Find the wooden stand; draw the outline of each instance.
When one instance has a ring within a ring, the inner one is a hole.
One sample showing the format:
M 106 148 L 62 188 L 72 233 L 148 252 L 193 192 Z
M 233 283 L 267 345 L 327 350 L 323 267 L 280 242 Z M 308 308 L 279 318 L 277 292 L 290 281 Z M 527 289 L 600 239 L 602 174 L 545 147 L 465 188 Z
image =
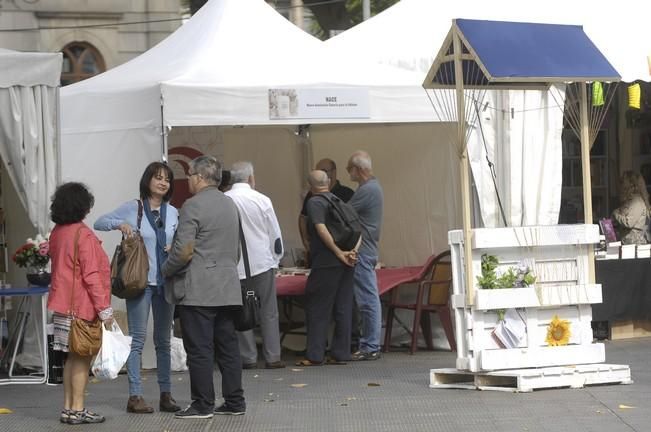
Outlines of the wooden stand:
M 439 387 L 453 385 L 465 388 L 490 388 L 503 386 L 520 392 L 536 388 L 575 386 L 577 382 L 593 383 L 630 382 L 630 371 L 627 365 L 604 365 L 605 351 L 603 344 L 593 342 L 591 323 L 592 317 L 591 304 L 602 302 L 601 285 L 591 283 L 591 246 L 600 239 L 597 225 L 557 225 L 544 226 L 480 229 L 473 229 L 471 251 L 473 275 L 481 275 L 481 255 L 489 254 L 497 257 L 501 267 L 510 267 L 526 262 L 538 279 L 534 287 L 484 290 L 474 283 L 474 303 L 468 304 L 465 282 L 463 259 L 468 253 L 464 249 L 464 234 L 460 229 L 449 233 L 453 273 L 453 293 L 451 301 L 455 316 L 457 351 L 456 370 L 433 370 L 432 386 Z M 507 349 L 500 346 L 491 334 L 499 322 L 497 310 L 512 308 L 519 310 L 526 324 L 526 334 L 517 347 Z M 554 315 L 569 322 L 571 336 L 566 346 L 549 346 L 546 340 L 548 326 Z M 606 370 L 619 372 L 606 374 Z

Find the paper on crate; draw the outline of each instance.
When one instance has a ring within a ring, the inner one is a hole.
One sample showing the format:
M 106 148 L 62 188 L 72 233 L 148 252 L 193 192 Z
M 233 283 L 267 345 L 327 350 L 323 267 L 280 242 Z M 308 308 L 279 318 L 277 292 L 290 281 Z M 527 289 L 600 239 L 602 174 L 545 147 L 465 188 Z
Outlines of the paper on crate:
M 518 347 L 522 339 L 526 333 L 526 324 L 520 313 L 517 309 L 512 308 L 506 310 L 503 321 L 502 319 L 495 328 L 492 334 L 497 343 L 503 348 L 514 348 Z

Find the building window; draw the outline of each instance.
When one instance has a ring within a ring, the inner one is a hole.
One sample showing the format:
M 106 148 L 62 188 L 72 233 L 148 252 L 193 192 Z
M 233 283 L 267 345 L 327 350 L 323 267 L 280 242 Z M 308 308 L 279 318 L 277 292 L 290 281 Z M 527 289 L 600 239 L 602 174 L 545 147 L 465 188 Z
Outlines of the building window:
M 62 48 L 63 58 L 63 64 L 61 78 L 61 85 L 63 86 L 83 80 L 103 72 L 106 70 L 104 59 L 95 47 L 85 42 L 73 42 Z

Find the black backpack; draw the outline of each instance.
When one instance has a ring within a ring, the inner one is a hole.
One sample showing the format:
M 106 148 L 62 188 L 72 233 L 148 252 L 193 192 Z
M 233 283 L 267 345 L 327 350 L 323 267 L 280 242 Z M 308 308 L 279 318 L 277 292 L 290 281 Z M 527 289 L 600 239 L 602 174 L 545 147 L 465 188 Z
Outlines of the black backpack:
M 328 201 L 330 205 L 325 224 L 335 243 L 342 251 L 350 251 L 356 246 L 362 234 L 363 228 L 356 210 L 349 204 L 344 202 L 339 198 L 333 195 L 318 194 L 314 197 L 321 197 Z

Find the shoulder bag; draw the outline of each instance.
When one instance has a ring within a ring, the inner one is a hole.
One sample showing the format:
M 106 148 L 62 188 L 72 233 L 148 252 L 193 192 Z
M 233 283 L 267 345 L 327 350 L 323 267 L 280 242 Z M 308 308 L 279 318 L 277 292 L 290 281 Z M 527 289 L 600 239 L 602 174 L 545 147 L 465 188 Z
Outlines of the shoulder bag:
M 141 201 L 137 199 L 138 204 L 137 231 L 130 236 L 122 238 L 121 243 L 117 246 L 111 262 L 111 286 L 112 294 L 123 299 L 130 299 L 140 296 L 144 291 L 147 285 L 148 280 L 149 264 L 148 256 L 144 241 L 140 233 L 141 223 L 143 212 L 143 206 Z
M 245 279 L 240 280 L 242 296 L 242 307 L 235 317 L 234 323 L 236 331 L 247 331 L 256 327 L 259 323 L 259 310 L 260 306 L 259 299 L 251 287 L 248 287 L 251 278 L 249 261 L 246 243 L 242 227 L 241 220 L 238 212 L 239 234 L 245 271 Z
M 83 357 L 95 356 L 99 351 L 101 347 L 102 336 L 101 331 L 101 322 L 97 317 L 92 323 L 75 316 L 74 307 L 74 294 L 77 270 L 78 254 L 78 243 L 81 226 L 77 231 L 75 237 L 73 260 L 73 279 L 71 292 L 70 311 L 72 318 L 68 341 L 69 347 L 69 351 Z

